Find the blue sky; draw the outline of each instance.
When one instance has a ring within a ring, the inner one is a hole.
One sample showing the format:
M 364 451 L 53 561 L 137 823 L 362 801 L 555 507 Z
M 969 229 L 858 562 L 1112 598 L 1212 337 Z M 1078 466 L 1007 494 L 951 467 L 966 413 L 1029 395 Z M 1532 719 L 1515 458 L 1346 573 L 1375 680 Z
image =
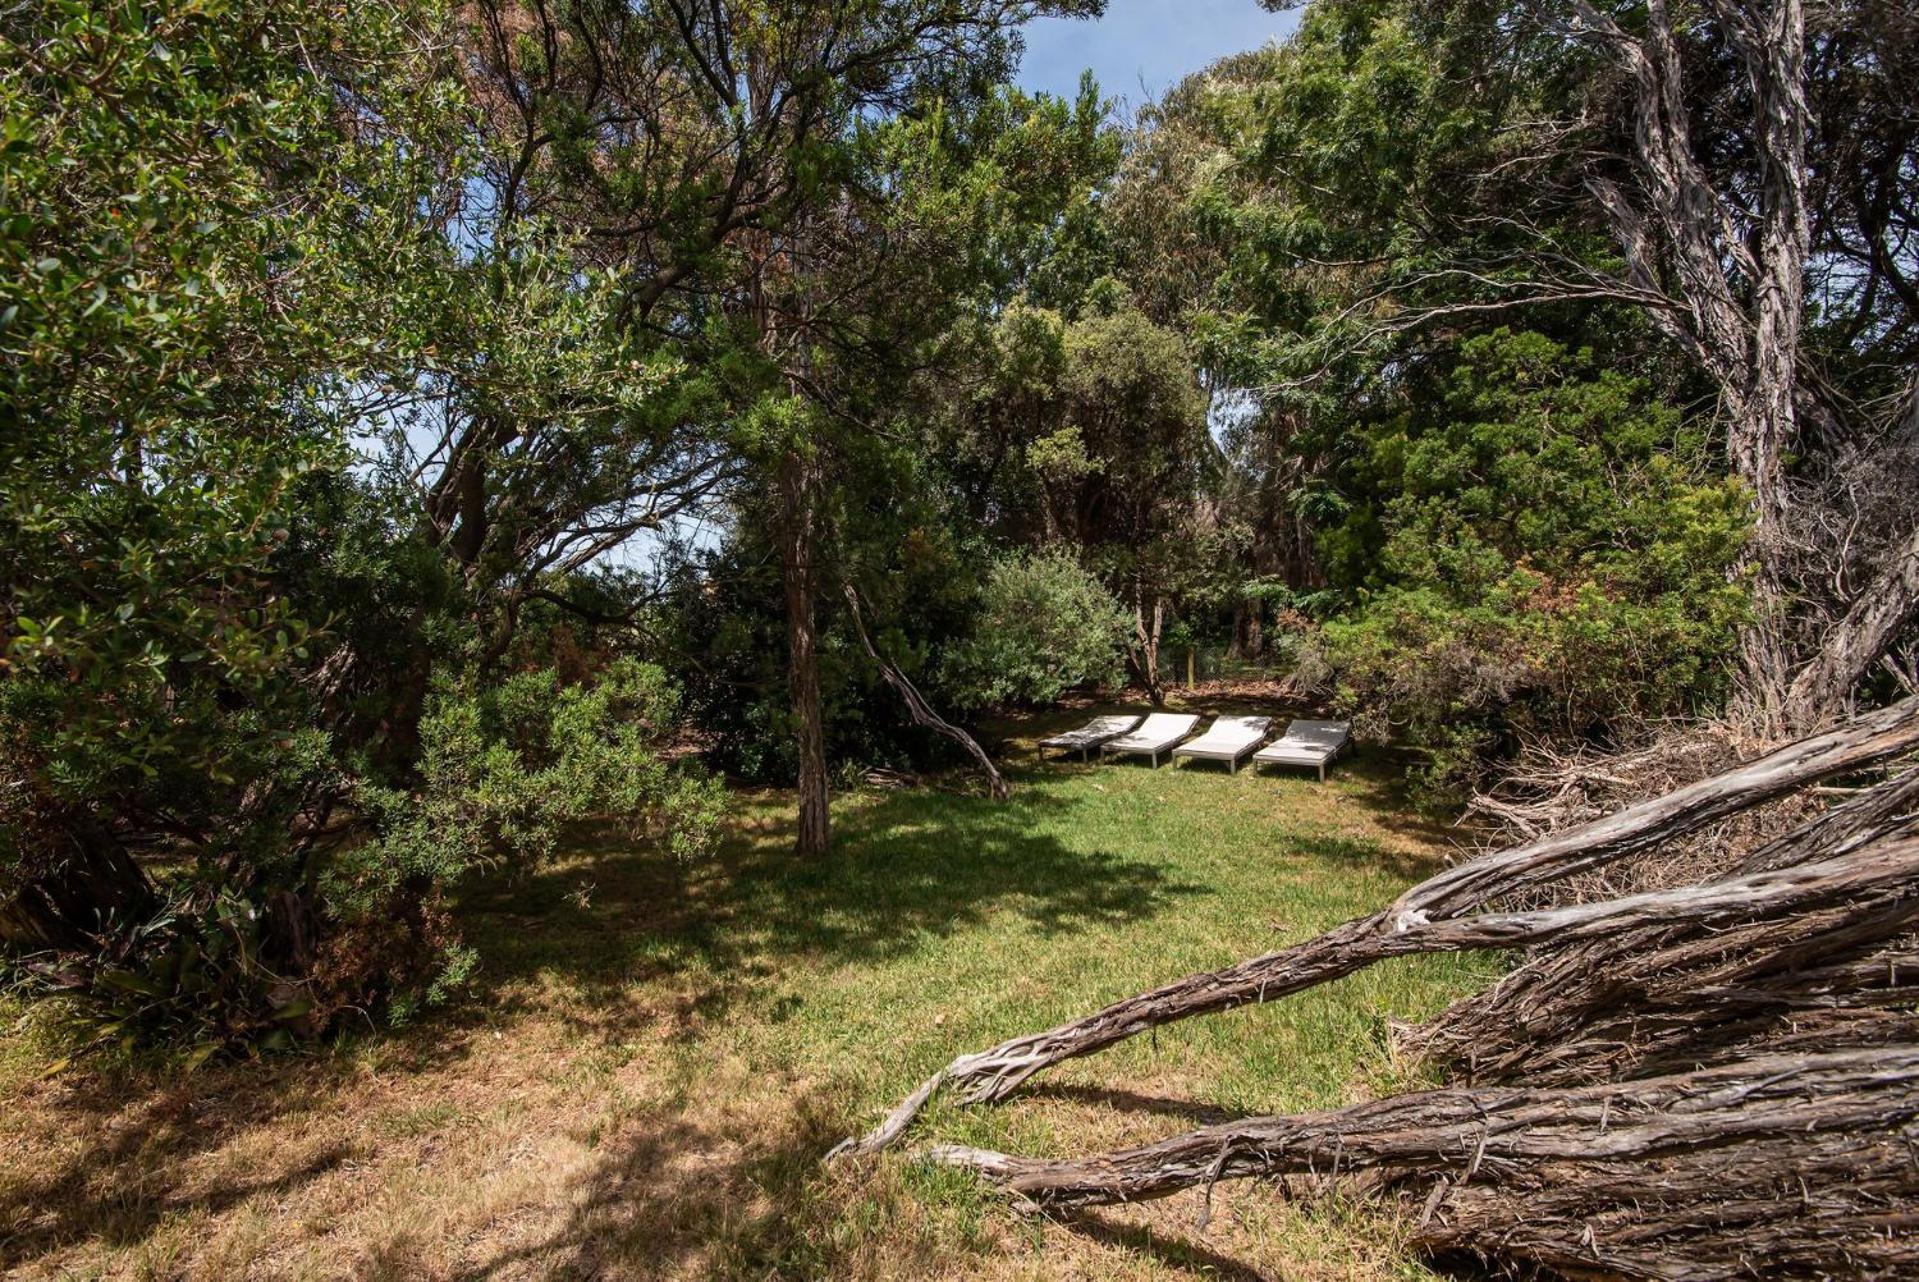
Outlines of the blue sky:
M 1043 19 L 1025 27 L 1026 51 L 1017 79 L 1024 88 L 1069 96 L 1075 93 L 1081 69 L 1092 68 L 1106 97 L 1120 97 L 1136 107 L 1145 96 L 1157 97 L 1182 78 L 1225 55 L 1260 46 L 1291 31 L 1298 24 L 1299 12 L 1269 13 L 1252 0 L 1109 0 L 1106 16 L 1096 21 Z

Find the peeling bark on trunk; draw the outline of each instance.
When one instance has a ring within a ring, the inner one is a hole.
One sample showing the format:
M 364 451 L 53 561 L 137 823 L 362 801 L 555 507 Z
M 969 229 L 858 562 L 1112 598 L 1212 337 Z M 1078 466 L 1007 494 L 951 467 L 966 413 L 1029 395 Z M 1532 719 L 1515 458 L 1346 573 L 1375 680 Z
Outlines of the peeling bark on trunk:
M 1633 90 L 1635 194 L 1600 176 L 1588 185 L 1608 216 L 1626 259 L 1628 284 L 1651 302 L 1644 310 L 1653 324 L 1692 356 L 1718 385 L 1728 424 L 1727 455 L 1752 494 L 1754 531 L 1747 567 L 1753 572 L 1754 619 L 1742 644 L 1746 717 L 1762 732 L 1781 737 L 1811 730 L 1837 709 L 1787 697 L 1793 671 L 1803 659 L 1785 629 L 1793 594 L 1783 566 L 1794 537 L 1783 461 L 1798 439 L 1799 355 L 1810 232 L 1805 146 L 1812 123 L 1805 90 L 1806 24 L 1802 0 L 1766 0 L 1758 5 L 1716 0 L 1709 6 L 1751 89 L 1752 133 L 1758 170 L 1757 190 L 1734 199 L 1717 189 L 1695 152 L 1675 18 L 1666 0 L 1648 0 L 1643 33 L 1629 32 L 1612 14 L 1586 0 L 1571 0 L 1577 31 L 1592 39 L 1628 75 Z
M 1046 1210 L 1154 1199 L 1221 1180 L 1294 1173 L 1334 1174 L 1376 1168 L 1456 1172 L 1469 1179 L 1490 1165 L 1547 1160 L 1584 1161 L 1679 1154 L 1747 1139 L 1864 1132 L 1891 1136 L 1919 1117 L 1919 1047 L 1904 1046 L 1824 1055 L 1769 1057 L 1699 1072 L 1567 1090 L 1533 1090 L 1495 1087 L 1417 1092 L 1322 1113 L 1251 1118 L 1196 1130 L 1158 1143 L 1082 1159 L 1050 1161 L 957 1146 L 938 1146 L 928 1152 L 935 1162 L 974 1170 Z
M 1919 529 L 1915 529 L 1874 581 L 1865 588 L 1847 614 L 1828 634 L 1820 652 L 1793 681 L 1787 700 L 1787 718 L 1790 723 L 1810 728 L 1833 718 L 1845 705 L 1852 692 L 1908 625 L 1919 619 Z
M 1380 1173 L 1405 1192 L 1418 1217 L 1409 1237 L 1416 1246 L 1543 1264 L 1575 1276 L 1721 1278 L 1768 1276 L 1908 1277 L 1919 1262 L 1918 1170 L 1910 1155 L 1919 1130 L 1919 1047 L 1904 1045 L 1863 1051 L 1763 1057 L 1732 1066 L 1573 1090 L 1435 1090 L 1303 1116 L 1255 1118 L 1191 1132 L 1153 1145 L 1071 1161 L 1040 1161 L 962 1147 L 934 1148 L 931 1160 L 977 1172 L 1036 1208 L 1050 1211 L 1159 1198 L 1226 1179 Z

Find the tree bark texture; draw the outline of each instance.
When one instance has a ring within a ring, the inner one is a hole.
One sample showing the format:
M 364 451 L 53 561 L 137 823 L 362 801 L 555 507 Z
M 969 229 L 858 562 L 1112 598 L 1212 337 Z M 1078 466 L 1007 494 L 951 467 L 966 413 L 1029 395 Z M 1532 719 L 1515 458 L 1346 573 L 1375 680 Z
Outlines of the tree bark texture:
M 790 678 L 798 768 L 798 820 L 795 853 L 808 858 L 824 855 L 830 843 L 829 789 L 825 752 L 816 619 L 818 594 L 817 537 L 817 482 L 812 461 L 796 450 L 789 450 L 779 461 L 777 476 L 779 509 L 777 522 L 789 643 Z
M 1597 175 L 1588 186 L 1606 211 L 1626 260 L 1627 284 L 1643 298 L 1649 320 L 1690 355 L 1717 384 L 1726 418 L 1728 457 L 1753 496 L 1754 534 L 1748 555 L 1755 609 L 1742 646 L 1742 714 L 1753 727 L 1776 738 L 1807 733 L 1841 715 L 1855 686 L 1919 607 L 1919 546 L 1909 541 L 1854 599 L 1842 623 L 1828 632 L 1810 635 L 1791 618 L 1797 601 L 1789 561 L 1814 524 L 1795 514 L 1785 460 L 1799 446 L 1801 408 L 1819 402 L 1801 382 L 1801 351 L 1811 230 L 1807 141 L 1815 124 L 1807 93 L 1807 27 L 1804 0 L 1710 0 L 1705 13 L 1746 83 L 1755 174 L 1750 190 L 1720 191 L 1700 160 L 1691 130 L 1680 33 L 1698 18 L 1674 13 L 1668 0 L 1648 0 L 1642 25 L 1628 29 L 1612 11 L 1585 0 L 1570 0 L 1574 32 L 1589 40 L 1626 73 L 1632 99 L 1631 183 Z
M 1134 587 L 1134 638 L 1128 654 L 1136 677 L 1154 707 L 1164 706 L 1165 697 L 1159 671 L 1159 649 L 1164 613 L 1164 603 L 1155 595 L 1149 610 L 1146 600 L 1147 591 L 1142 580 L 1136 575 Z
M 1815 726 L 1830 718 L 1843 708 L 1849 695 L 1907 627 L 1919 619 L 1919 529 L 1914 530 L 1825 638 L 1819 653 L 1797 674 L 1787 695 L 1787 718 L 1792 725 Z
M 1662 1277 L 1907 1276 L 1919 1263 L 1919 1169 L 1910 1156 L 1919 1126 L 1919 1045 L 1763 1058 L 1734 1065 L 1624 1083 L 1559 1090 L 1484 1088 L 1418 1092 L 1322 1113 L 1246 1119 L 1083 1160 L 1044 1161 L 955 1146 L 934 1147 L 930 1159 L 977 1172 L 1039 1209 L 1058 1210 L 1159 1198 L 1226 1179 L 1380 1171 L 1425 1190 L 1412 1240 L 1430 1250 L 1461 1250 L 1548 1265 L 1573 1275 Z

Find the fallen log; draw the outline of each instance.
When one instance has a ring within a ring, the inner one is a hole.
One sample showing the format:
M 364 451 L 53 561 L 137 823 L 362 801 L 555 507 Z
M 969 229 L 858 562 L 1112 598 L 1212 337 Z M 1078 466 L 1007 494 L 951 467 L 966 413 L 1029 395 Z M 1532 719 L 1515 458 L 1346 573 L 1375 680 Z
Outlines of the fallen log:
M 1778 1046 L 1781 1026 L 1790 1024 L 1794 1043 L 1839 1045 L 1898 1037 L 1914 1017 L 1896 1009 L 1916 979 L 1910 960 L 1915 904 L 1906 901 L 1876 914 L 1845 906 L 1781 923 L 1759 922 L 1732 929 L 1665 922 L 1601 936 L 1572 947 L 1537 951 L 1491 988 L 1462 999 L 1424 1026 L 1397 1030 L 1402 1052 L 1446 1066 L 1464 1081 L 1575 1084 L 1713 1062 L 1750 1052 L 1761 1042 Z M 1792 866 L 1919 829 L 1911 808 L 1919 798 L 1919 770 L 1881 783 L 1751 852 L 1738 867 L 1747 872 Z
M 1809 1046 L 1831 1048 L 1919 1038 L 1919 944 L 1910 932 L 1919 925 L 1919 898 L 1909 894 L 1875 904 L 1847 903 L 1812 913 L 1753 921 L 1728 929 L 1705 926 L 1656 945 L 1628 949 L 1607 938 L 1603 948 L 1573 948 L 1530 961 L 1525 984 L 1463 999 L 1429 1024 L 1399 1034 L 1401 1052 L 1444 1069 L 1453 1080 L 1470 1083 L 1586 1084 L 1733 1060 L 1766 1050 Z
M 1525 1261 L 1573 1278 L 1645 1277 L 1699 1280 L 1801 1278 L 1901 1279 L 1919 1274 L 1919 1237 L 1911 1150 L 1912 1128 L 1882 1134 L 1866 1131 L 1742 1142 L 1670 1157 L 1540 1163 L 1501 1173 L 1499 1181 L 1438 1179 L 1421 1195 L 1416 1185 L 1407 1188 L 1418 1221 L 1408 1244 L 1433 1255 L 1468 1254 L 1495 1262 Z
M 1218 971 L 1198 974 L 1119 1002 L 1078 1020 L 957 1058 L 924 1081 L 869 1134 L 837 1145 L 827 1158 L 876 1152 L 895 1142 L 933 1093 L 954 1084 L 968 1104 L 1001 1099 L 1037 1072 L 1173 1022 L 1282 997 L 1345 976 L 1383 959 L 1418 952 L 1529 945 L 1565 936 L 1580 937 L 1739 913 L 1734 897 L 1757 894 L 1747 905 L 1792 903 L 1793 880 L 1720 883 L 1718 901 L 1707 888 L 1689 887 L 1667 900 L 1638 897 L 1529 914 L 1459 915 L 1487 903 L 1612 863 L 1811 784 L 1892 759 L 1919 745 L 1919 698 L 1913 698 L 1609 816 L 1456 866 L 1414 887 L 1383 912 L 1348 922 L 1316 938 Z M 1908 852 L 1877 876 L 1909 879 Z M 1770 878 L 1778 870 L 1749 874 Z
M 1156 1143 L 1081 1159 L 1045 1160 L 953 1145 L 933 1146 L 926 1156 L 938 1164 L 973 1170 L 1038 1209 L 1059 1210 L 1154 1199 L 1224 1180 L 1292 1174 L 1334 1175 L 1383 1168 L 1495 1180 L 1504 1169 L 1525 1164 L 1667 1157 L 1761 1139 L 1856 1134 L 1907 1139 L 1919 1117 L 1919 1044 L 1822 1054 L 1768 1057 L 1690 1073 L 1571 1089 L 1449 1088 L 1405 1094 L 1334 1110 L 1290 1116 L 1257 1117 L 1203 1128 Z M 1907 1179 L 1919 1193 L 1919 1167 Z

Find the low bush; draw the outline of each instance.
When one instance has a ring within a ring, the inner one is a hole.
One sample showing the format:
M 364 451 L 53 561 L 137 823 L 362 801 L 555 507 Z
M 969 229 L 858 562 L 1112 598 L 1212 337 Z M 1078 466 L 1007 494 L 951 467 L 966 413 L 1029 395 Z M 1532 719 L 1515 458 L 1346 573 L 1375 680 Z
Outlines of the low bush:
M 984 585 L 972 633 L 948 649 L 941 671 L 942 687 L 958 707 L 1049 704 L 1074 687 L 1115 685 L 1122 679 L 1124 650 L 1130 624 L 1119 603 L 1092 574 L 1061 548 L 1004 557 L 994 563 Z

